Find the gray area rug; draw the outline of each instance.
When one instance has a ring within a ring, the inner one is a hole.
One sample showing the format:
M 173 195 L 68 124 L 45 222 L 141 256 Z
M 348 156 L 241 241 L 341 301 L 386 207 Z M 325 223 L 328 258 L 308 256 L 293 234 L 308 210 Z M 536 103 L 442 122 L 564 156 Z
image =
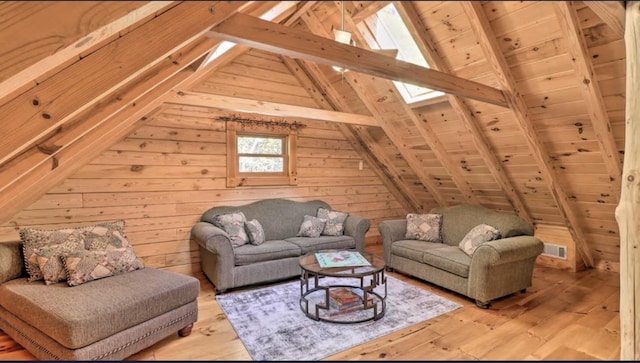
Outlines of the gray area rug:
M 387 308 L 385 316 L 379 320 L 350 325 L 319 322 L 306 317 L 301 310 L 299 302 L 301 283 L 297 280 L 277 285 L 268 286 L 250 290 L 226 293 L 215 297 L 249 353 L 254 360 L 318 360 L 404 328 L 449 312 L 461 307 L 461 305 L 408 284 L 387 275 Z M 322 278 L 320 284 L 329 285 L 332 278 Z M 339 279 L 343 284 L 346 279 Z M 381 292 L 385 290 L 375 290 Z

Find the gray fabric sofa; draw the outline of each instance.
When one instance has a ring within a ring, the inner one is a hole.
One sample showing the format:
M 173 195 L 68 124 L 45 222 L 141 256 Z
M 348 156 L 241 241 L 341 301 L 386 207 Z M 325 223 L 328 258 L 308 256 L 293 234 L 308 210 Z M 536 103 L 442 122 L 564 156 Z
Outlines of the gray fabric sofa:
M 241 206 L 221 206 L 211 208 L 202 215 L 201 220 L 192 227 L 191 237 L 200 247 L 202 270 L 215 287 L 217 293 L 221 293 L 231 288 L 278 280 L 300 275 L 299 259 L 302 255 L 320 250 L 331 249 L 350 249 L 364 252 L 364 237 L 370 226 L 370 220 L 350 214 L 344 223 L 344 235 L 337 236 L 303 237 L 296 237 L 305 215 L 316 216 L 318 208 L 331 209 L 330 205 L 320 200 L 301 202 L 284 199 L 267 199 Z M 210 223 L 215 215 L 225 214 L 237 211 L 243 212 L 247 220 L 257 219 L 264 229 L 266 241 L 259 245 L 247 244 L 234 248 L 226 232 Z
M 491 300 L 523 290 L 531 286 L 534 263 L 537 257 L 543 250 L 543 243 L 533 236 L 533 228 L 527 222 L 515 215 L 496 212 L 478 205 L 463 204 L 450 207 L 435 208 L 430 213 L 442 215 L 442 235 L 443 243 L 437 243 L 405 239 L 407 224 L 406 220 L 383 221 L 378 226 L 383 239 L 384 258 L 388 268 L 404 272 L 474 299 L 479 307 L 488 308 Z M 501 232 L 503 238 L 481 244 L 471 257 L 458 248 L 460 242 L 473 227 L 483 223 L 493 226 Z
M 89 282 L 71 287 L 64 283 L 45 285 L 43 281 L 27 282 L 22 253 L 21 242 L 0 243 L 0 329 L 40 360 L 118 360 L 123 359 L 177 332 L 182 336 L 188 335 L 193 324 L 197 319 L 197 297 L 199 293 L 199 280 L 193 277 L 167 271 L 146 268 Z

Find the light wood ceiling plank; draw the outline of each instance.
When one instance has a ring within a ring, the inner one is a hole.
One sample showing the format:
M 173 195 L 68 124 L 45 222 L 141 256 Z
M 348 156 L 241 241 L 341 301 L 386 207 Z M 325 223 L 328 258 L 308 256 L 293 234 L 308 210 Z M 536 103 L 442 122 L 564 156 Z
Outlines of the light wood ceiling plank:
M 352 21 L 356 24 L 363 21 L 366 18 L 376 13 L 380 10 L 387 6 L 392 1 L 364 1 L 359 3 L 354 7 L 355 11 L 351 11 L 350 13 Z
M 626 65 L 627 69 L 626 80 L 626 103 L 625 150 L 621 197 L 615 212 L 620 234 L 620 359 L 627 361 L 640 361 L 640 314 L 638 302 L 640 298 L 640 251 L 637 247 L 640 243 L 640 174 L 640 101 L 636 95 L 640 92 L 640 2 L 636 1 L 627 2 L 625 31 Z
M 401 137 L 396 131 L 381 115 L 384 113 L 383 106 L 374 100 L 370 99 L 367 88 L 368 82 L 367 77 L 361 77 L 353 72 L 345 72 L 344 77 L 355 91 L 374 117 L 380 127 L 381 126 L 387 136 L 395 145 L 400 153 L 418 177 L 420 181 L 440 206 L 444 206 L 448 205 L 447 201 L 440 194 L 432 176 L 426 171 L 420 160 L 416 157 L 415 153 L 410 151 L 405 147 Z M 321 37 L 324 36 L 330 36 L 329 29 L 325 27 L 313 13 L 309 12 L 302 17 L 310 30 Z
M 235 97 L 217 95 L 194 92 L 187 92 L 179 91 L 174 93 L 165 101 L 170 104 L 179 104 L 195 106 L 216 108 L 224 110 L 240 112 L 251 112 L 274 116 L 302 118 L 312 120 L 318 120 L 370 126 L 378 126 L 376 119 L 370 116 L 357 114 L 339 112 L 279 103 Z
M 620 192 L 620 180 L 622 173 L 621 161 L 615 139 L 612 133 L 612 129 L 596 75 L 575 8 L 571 2 L 552 2 L 565 38 L 568 44 L 568 52 L 572 59 L 575 71 L 591 122 L 595 131 L 595 135 L 601 150 L 602 157 L 611 181 L 614 186 L 616 203 Z
M 485 85 L 419 66 L 371 51 L 340 43 L 328 38 L 314 35 L 302 30 L 291 28 L 242 14 L 237 14 L 218 26 L 214 27 L 206 34 L 217 38 L 291 57 L 303 59 L 323 64 L 343 67 L 355 71 L 387 79 L 400 81 L 441 91 L 475 99 L 505 107 L 507 104 L 502 91 Z
M 0 38 L 9 42 L 2 45 L 7 48 L 0 56 L 0 63 L 5 65 L 0 72 L 0 106 L 12 98 L 43 81 L 46 74 L 50 74 L 56 69 L 69 63 L 78 61 L 83 54 L 136 23 L 174 4 L 174 1 L 153 1 L 145 3 L 141 2 L 123 6 L 120 2 L 113 3 L 105 2 L 95 3 L 83 2 L 75 4 L 70 12 L 68 2 L 21 2 L 13 4 L 16 8 L 10 10 L 21 15 L 14 17 L 10 25 L 5 27 L 0 32 Z M 32 30 L 35 23 L 39 29 L 47 29 L 54 37 L 41 32 Z M 106 20 L 115 13 L 119 13 L 128 11 L 117 18 Z M 97 26 L 86 34 L 87 26 Z
M 354 149 L 372 168 L 386 187 L 406 211 L 421 210 L 421 203 L 416 199 L 404 180 L 386 158 L 385 153 L 378 149 L 376 143 L 369 140 L 363 139 L 368 132 L 357 133 L 350 125 L 339 123 L 335 125 L 342 133 Z M 297 78 L 320 107 L 325 109 L 351 113 L 353 111 L 314 63 L 283 57 L 284 63 Z
M 59 130 L 70 119 L 95 105 L 104 97 L 154 66 L 185 44 L 199 37 L 218 21 L 224 18 L 218 14 L 228 14 L 246 4 L 241 2 L 227 3 L 183 2 L 156 17 L 150 21 L 120 37 L 59 72 L 43 82 L 0 107 L 0 112 L 4 117 L 4 122 L 0 124 L 0 134 L 13 136 L 0 139 L 0 165 Z M 175 20 L 189 18 L 188 22 Z
M 594 13 L 599 17 L 613 30 L 615 34 L 621 38 L 624 38 L 625 26 L 625 11 L 623 3 L 620 1 L 583 1 L 583 3 L 593 10 Z
M 518 194 L 514 185 L 502 165 L 495 150 L 491 146 L 473 113 L 460 97 L 450 94 L 446 94 L 447 99 L 457 115 L 463 122 L 476 148 L 496 182 L 500 186 L 506 197 L 517 214 L 532 225 L 533 221 L 523 201 Z M 421 52 L 431 67 L 442 72 L 451 72 L 438 53 L 435 43 L 427 31 L 412 2 L 396 1 L 395 6 L 413 37 Z
M 495 36 L 487 19 L 481 4 L 477 2 L 465 1 L 462 5 L 487 59 L 504 90 L 516 120 L 538 165 L 547 186 L 554 199 L 581 256 L 587 267 L 594 267 L 594 261 L 577 216 L 571 206 L 567 195 L 554 172 L 550 159 L 529 118 L 528 108 L 523 99 L 521 94 L 517 88 L 516 83 L 504 56 L 500 49 Z

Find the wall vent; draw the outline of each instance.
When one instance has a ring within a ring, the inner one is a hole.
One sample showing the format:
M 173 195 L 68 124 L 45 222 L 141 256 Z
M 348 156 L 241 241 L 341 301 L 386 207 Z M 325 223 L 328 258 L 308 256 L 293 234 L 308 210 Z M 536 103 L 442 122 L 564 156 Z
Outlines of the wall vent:
M 567 260 L 566 247 L 564 246 L 556 245 L 552 244 L 544 243 L 544 249 L 542 255 L 560 259 Z

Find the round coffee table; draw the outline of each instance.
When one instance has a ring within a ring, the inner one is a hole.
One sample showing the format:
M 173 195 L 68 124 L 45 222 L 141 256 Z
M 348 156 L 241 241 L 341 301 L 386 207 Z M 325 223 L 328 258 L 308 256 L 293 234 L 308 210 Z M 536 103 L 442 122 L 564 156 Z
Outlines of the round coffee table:
M 302 270 L 301 277 L 301 287 L 300 306 L 305 315 L 313 320 L 346 324 L 359 323 L 372 320 L 377 320 L 383 317 L 386 311 L 386 303 L 387 291 L 384 260 L 369 253 L 359 253 L 371 264 L 367 266 L 339 267 L 321 267 L 314 252 L 302 256 L 299 262 Z M 360 295 L 363 301 L 362 308 L 346 313 L 342 313 L 330 304 L 330 292 L 340 288 L 350 289 Z M 335 250 L 317 252 L 340 252 Z

